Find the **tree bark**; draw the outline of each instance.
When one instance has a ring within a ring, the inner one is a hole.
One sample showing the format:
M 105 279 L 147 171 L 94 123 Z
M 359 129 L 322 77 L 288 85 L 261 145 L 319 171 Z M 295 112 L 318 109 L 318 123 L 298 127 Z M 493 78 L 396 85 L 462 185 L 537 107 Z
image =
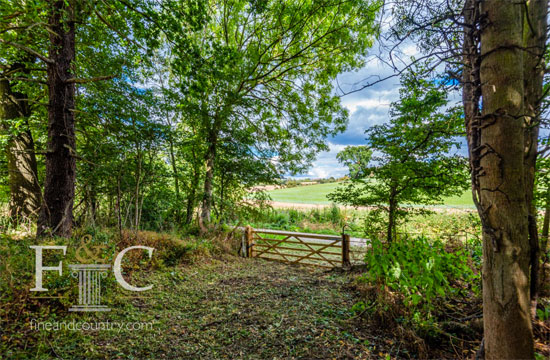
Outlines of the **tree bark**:
M 120 172 L 117 178 L 117 194 L 116 205 L 117 221 L 117 225 L 119 233 L 119 239 L 123 238 L 122 237 L 122 228 L 121 207 L 121 185 Z
M 176 204 L 175 214 L 176 220 L 179 224 L 181 220 L 180 201 L 181 197 L 180 196 L 179 175 L 176 162 L 173 139 L 171 134 L 168 139 L 169 145 L 170 159 L 174 180 L 175 189 L 176 195 Z
M 510 1 L 487 0 L 481 2 L 481 12 L 487 18 L 481 33 L 481 62 L 480 75 L 483 104 L 479 127 L 481 150 L 479 155 L 480 171 L 476 173 L 480 191 L 480 214 L 483 224 L 483 295 L 485 354 L 487 359 L 517 359 L 534 358 L 533 337 L 530 310 L 529 283 L 530 248 L 528 230 L 528 220 L 529 210 L 526 205 L 526 187 L 524 173 L 524 78 L 523 23 L 524 19 L 523 4 Z
M 193 181 L 191 185 L 191 189 L 187 199 L 186 218 L 185 224 L 191 224 L 191 223 L 193 219 L 193 215 L 195 206 L 196 190 L 198 184 Z
M 136 143 L 137 154 L 136 165 L 136 174 L 135 197 L 134 221 L 134 228 L 137 232 L 139 230 L 139 226 L 140 214 L 139 216 L 140 208 L 140 188 L 141 174 L 142 166 L 141 145 Z
M 8 131 L 10 126 L 3 121 L 18 118 L 24 118 L 24 125 L 20 131 L 9 138 L 6 149 L 8 166 L 8 171 L 10 191 L 9 212 L 10 217 L 16 224 L 21 217 L 34 218 L 38 215 L 38 210 L 40 206 L 40 188 L 37 176 L 37 165 L 33 138 L 28 126 L 27 118 L 30 116 L 30 109 L 24 95 L 19 93 L 13 93 L 11 89 L 11 85 L 8 80 L 0 80 L 0 128 Z
M 213 186 L 214 169 L 215 155 L 215 147 L 210 145 L 207 153 L 206 164 L 206 170 L 204 186 L 204 194 L 202 202 L 202 206 L 200 218 L 203 225 L 210 223 L 211 219 L 212 198 Z
M 224 209 L 224 197 L 225 177 L 225 170 L 221 170 L 220 183 L 220 197 L 219 214 L 219 218 L 222 223 L 225 221 L 223 221 Z
M 50 41 L 49 58 L 53 61 L 47 66 L 49 95 L 48 122 L 48 142 L 46 156 L 46 174 L 43 199 L 38 222 L 37 231 L 37 236 L 50 235 L 65 237 L 70 237 L 72 232 L 76 169 L 76 153 L 74 110 L 75 106 L 75 84 L 66 80 L 73 78 L 71 71 L 75 55 L 75 34 L 74 5 L 71 1 L 57 0 L 51 2 L 49 10 L 50 14 L 48 26 L 51 30 L 49 35 Z
M 546 284 L 546 275 L 545 266 L 549 260 L 548 251 L 548 240 L 550 224 L 550 188 L 548 188 L 546 194 L 546 203 L 542 230 L 541 239 L 542 261 L 542 265 L 539 270 L 539 288 Z
M 218 136 L 218 132 L 215 126 L 209 133 L 208 138 L 208 148 L 206 154 L 206 169 L 204 185 L 204 193 L 202 203 L 202 207 L 199 222 L 202 231 L 204 231 L 206 226 L 211 222 L 211 211 L 213 203 L 213 188 L 214 170 L 216 155 Z
M 199 185 L 199 168 L 198 170 L 199 165 L 197 161 L 196 151 L 194 145 L 191 150 L 193 159 L 192 166 L 193 164 L 193 173 L 190 186 L 190 189 L 187 200 L 186 219 L 185 224 L 187 225 L 191 224 L 195 207 L 196 197 L 196 192 Z
M 542 237 L 541 247 L 543 252 L 546 252 L 548 247 L 548 240 L 550 224 L 550 188 L 548 189 L 547 190 L 545 211 L 543 221 L 543 225 L 541 237 Z
M 472 193 L 474 202 L 480 211 L 479 196 L 479 186 L 476 169 L 480 168 L 479 154 L 480 146 L 480 135 L 478 122 L 480 117 L 480 104 L 481 90 L 479 68 L 481 58 L 479 51 L 480 42 L 479 35 L 479 0 L 466 0 L 463 12 L 464 21 L 463 58 L 462 85 L 462 98 L 469 155 Z
M 395 216 L 397 205 L 396 207 L 395 194 L 395 190 L 392 190 L 390 196 L 389 202 L 388 219 L 387 236 L 387 240 L 388 244 L 391 243 L 395 236 Z

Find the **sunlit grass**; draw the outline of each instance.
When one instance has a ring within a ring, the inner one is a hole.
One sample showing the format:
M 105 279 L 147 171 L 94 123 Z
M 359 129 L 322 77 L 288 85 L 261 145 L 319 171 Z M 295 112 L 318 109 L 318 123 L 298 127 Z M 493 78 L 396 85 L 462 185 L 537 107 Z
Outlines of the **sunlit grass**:
M 327 195 L 335 190 L 341 183 L 333 182 L 335 183 L 329 183 L 303 186 L 299 186 L 291 188 L 276 189 L 268 192 L 271 197 L 274 201 L 281 202 L 308 204 L 319 204 L 324 205 L 332 203 L 327 197 Z M 468 190 L 459 196 L 452 196 L 445 199 L 443 205 L 441 206 L 461 208 L 473 208 L 474 206 L 472 201 L 471 192 Z

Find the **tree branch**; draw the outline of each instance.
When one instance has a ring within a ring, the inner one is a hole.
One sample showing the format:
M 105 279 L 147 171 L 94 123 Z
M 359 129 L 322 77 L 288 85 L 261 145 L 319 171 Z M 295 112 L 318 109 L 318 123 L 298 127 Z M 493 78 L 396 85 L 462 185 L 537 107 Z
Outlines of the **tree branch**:
M 49 64 L 54 64 L 55 62 L 51 59 L 23 45 L 2 39 L 0 37 L 0 42 L 3 43 L 7 44 L 24 51 L 39 58 L 41 60 Z

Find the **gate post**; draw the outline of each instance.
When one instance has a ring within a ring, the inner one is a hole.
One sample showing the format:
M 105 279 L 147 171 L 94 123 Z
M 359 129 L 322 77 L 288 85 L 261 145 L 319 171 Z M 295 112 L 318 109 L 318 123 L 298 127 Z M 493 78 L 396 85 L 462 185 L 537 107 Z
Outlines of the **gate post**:
M 246 242 L 247 257 L 253 257 L 252 240 L 253 242 L 253 229 L 249 226 L 247 226 L 245 230 Z
M 342 265 L 343 267 L 347 267 L 351 266 L 350 257 L 350 235 L 348 234 L 342 234 Z

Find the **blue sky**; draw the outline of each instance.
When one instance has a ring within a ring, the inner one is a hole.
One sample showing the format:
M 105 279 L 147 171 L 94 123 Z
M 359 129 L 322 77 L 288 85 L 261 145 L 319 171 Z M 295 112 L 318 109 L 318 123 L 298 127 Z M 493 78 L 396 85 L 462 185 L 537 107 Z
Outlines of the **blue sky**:
M 394 77 L 362 90 L 342 97 L 340 102 L 349 110 L 349 123 L 346 131 L 332 138 L 328 139 L 329 151 L 320 153 L 308 172 L 293 177 L 296 178 L 315 178 L 340 177 L 347 174 L 347 169 L 337 162 L 336 154 L 348 145 L 365 145 L 365 130 L 370 126 L 383 123 L 389 119 L 390 103 L 398 99 L 400 85 L 398 77 Z M 338 78 L 338 83 L 345 92 L 358 86 L 367 79 L 372 81 L 375 76 L 385 77 L 392 74 L 392 70 L 374 58 L 360 70 L 342 74 Z M 417 52 L 413 46 L 404 50 L 410 57 Z

